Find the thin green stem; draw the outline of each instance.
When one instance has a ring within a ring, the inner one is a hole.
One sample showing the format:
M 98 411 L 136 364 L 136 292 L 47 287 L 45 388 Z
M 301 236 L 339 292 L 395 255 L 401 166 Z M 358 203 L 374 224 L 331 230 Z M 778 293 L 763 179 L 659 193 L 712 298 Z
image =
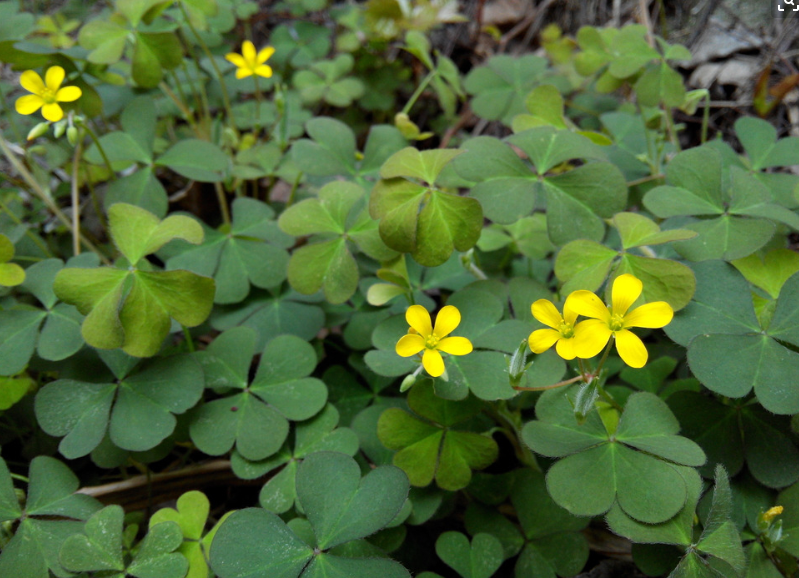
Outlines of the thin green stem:
M 681 148 L 674 123 L 671 109 L 665 106 L 664 112 L 668 134 L 671 141 L 674 146 L 678 152 L 682 149 Z
M 594 375 L 598 377 L 601 370 L 608 357 L 613 344 L 613 338 L 609 339 L 606 348 L 594 374 Z
M 0 148 L 3 154 L 28 185 L 32 191 L 47 207 L 68 229 L 72 230 L 72 224 L 69 219 L 60 209 L 31 174 L 24 165 L 11 150 L 1 132 L 0 135 Z M 104 264 L 111 265 L 111 261 L 91 242 L 79 233 L 79 238 L 86 248 L 96 253 Z
M 408 115 L 411 109 L 428 85 L 437 74 L 437 70 L 431 70 L 422 81 L 419 85 L 406 104 L 402 111 L 403 114 Z
M 710 93 L 708 91 L 705 97 L 705 105 L 703 113 L 701 133 L 701 144 L 705 143 L 707 139 L 707 135 L 709 123 L 710 97 Z
M 298 172 L 294 182 L 288 199 L 285 207 L 286 209 L 292 205 L 295 199 L 296 193 L 303 174 L 302 172 Z
M 229 225 L 231 224 L 231 218 L 229 209 L 225 193 L 220 183 L 218 182 L 214 184 L 224 224 Z
M 103 147 L 101 144 L 99 139 L 93 129 L 89 125 L 88 123 L 83 123 L 82 125 L 96 146 L 100 154 L 103 159 L 106 166 L 110 172 L 111 178 L 115 180 L 117 176 Z
M 81 159 L 83 139 L 79 137 L 75 146 L 73 160 L 71 189 L 72 221 L 73 252 L 75 256 L 80 255 L 80 209 L 79 186 L 79 171 Z
M 565 386 L 576 382 L 585 379 L 583 374 L 577 376 L 570 379 L 559 382 L 551 385 L 545 386 L 536 387 L 514 386 L 512 387 L 518 391 L 543 391 L 557 388 Z
M 221 87 L 223 101 L 229 123 L 233 124 L 233 113 L 227 88 L 220 70 L 210 50 L 192 23 L 188 15 L 182 2 L 178 3 L 186 23 L 193 34 L 198 44 L 210 62 L 213 69 L 217 77 Z
M 261 128 L 261 107 L 263 96 L 261 91 L 257 74 L 253 75 L 255 87 L 256 96 L 256 100 L 254 132 L 254 136 L 257 137 L 260 132 Z
M 11 473 L 10 474 L 11 478 L 16 479 L 20 481 L 22 481 L 26 483 L 29 483 L 29 478 L 26 477 L 19 474 Z
M 183 331 L 188 350 L 191 353 L 195 352 L 195 346 L 190 331 L 186 326 L 182 326 Z

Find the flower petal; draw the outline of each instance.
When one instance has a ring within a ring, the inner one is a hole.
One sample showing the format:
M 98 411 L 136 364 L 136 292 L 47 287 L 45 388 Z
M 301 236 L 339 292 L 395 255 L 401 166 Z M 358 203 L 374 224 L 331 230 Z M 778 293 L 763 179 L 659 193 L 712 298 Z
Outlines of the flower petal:
M 272 76 L 273 72 L 272 68 L 267 65 L 263 64 L 257 66 L 254 71 L 257 75 L 262 77 L 269 78 Z
M 538 354 L 542 353 L 546 351 L 561 338 L 561 334 L 557 331 L 553 329 L 539 329 L 531 333 L 528 339 L 528 343 L 532 352 Z
M 15 105 L 16 111 L 20 114 L 29 115 L 35 112 L 44 105 L 43 99 L 39 96 L 35 94 L 31 94 L 20 97 L 16 100 Z
M 436 336 L 440 339 L 452 332 L 459 324 L 461 320 L 461 315 L 458 309 L 455 306 L 449 305 L 442 308 L 438 313 L 436 317 L 435 326 L 433 330 Z
M 595 356 L 604 348 L 612 334 L 612 332 L 605 321 L 596 319 L 591 319 L 579 322 L 575 328 L 574 344 L 576 356 L 582 358 L 587 359 Z
M 63 118 L 63 111 L 61 107 L 56 102 L 51 104 L 45 104 L 42 108 L 42 116 L 47 120 L 53 122 L 57 122 Z
M 471 353 L 473 349 L 472 343 L 466 337 L 447 337 L 438 342 L 436 348 L 439 350 L 452 355 L 465 355 Z
M 425 370 L 433 377 L 440 377 L 444 372 L 444 362 L 439 352 L 435 350 L 426 349 L 424 353 L 422 362 Z
M 566 323 L 573 326 L 579 314 L 571 307 L 567 298 L 563 308 L 563 318 Z
M 424 338 L 429 337 L 432 333 L 432 325 L 429 313 L 422 305 L 411 305 L 406 311 L 406 321 L 412 328 L 416 330 L 418 334 Z
M 46 88 L 44 82 L 37 72 L 29 70 L 22 73 L 20 77 L 20 83 L 23 88 L 34 94 L 40 94 Z
M 425 348 L 425 340 L 420 336 L 416 334 L 406 334 L 396 343 L 396 353 L 403 357 L 409 357 L 417 354 Z
M 605 305 L 593 292 L 585 290 L 579 290 L 570 294 L 566 301 L 566 307 L 580 315 L 605 321 L 606 323 L 610 321 L 610 313 Z
M 623 329 L 615 333 L 616 345 L 617 351 L 624 362 L 631 367 L 636 368 L 641 368 L 646 364 L 648 357 L 648 353 L 642 341 L 635 334 L 625 329 Z
M 624 327 L 660 328 L 670 323 L 673 317 L 673 309 L 668 303 L 661 301 L 641 305 L 624 316 Z
M 256 50 L 253 43 L 249 40 L 245 40 L 242 45 L 242 55 L 245 60 L 250 67 L 254 68 L 256 64 L 256 59 L 257 57 Z
M 251 69 L 244 67 L 246 68 L 237 68 L 236 73 L 235 75 L 237 79 L 240 79 L 248 77 L 253 75 L 253 71 Z
M 72 102 L 80 98 L 82 94 L 82 90 L 76 86 L 68 86 L 59 89 L 56 94 L 56 100 L 60 102 Z
M 571 360 L 576 357 L 575 342 L 575 338 L 562 338 L 557 342 L 556 347 L 556 351 L 560 357 L 566 360 Z
M 227 60 L 239 68 L 246 68 L 247 66 L 246 62 L 243 57 L 243 56 L 237 53 L 229 53 L 225 55 L 225 59 Z
M 612 308 L 613 314 L 624 316 L 629 308 L 638 298 L 641 294 L 642 290 L 642 282 L 637 278 L 630 274 L 623 274 L 615 279 L 612 288 Z
M 540 299 L 531 304 L 531 311 L 534 318 L 545 325 L 554 329 L 558 329 L 564 320 L 560 313 L 552 302 L 546 299 Z
M 46 87 L 55 92 L 58 91 L 65 77 L 65 70 L 60 66 L 52 66 L 46 71 L 45 80 Z
M 262 64 L 266 62 L 275 52 L 275 48 L 271 46 L 267 46 L 259 51 L 257 55 L 257 64 Z

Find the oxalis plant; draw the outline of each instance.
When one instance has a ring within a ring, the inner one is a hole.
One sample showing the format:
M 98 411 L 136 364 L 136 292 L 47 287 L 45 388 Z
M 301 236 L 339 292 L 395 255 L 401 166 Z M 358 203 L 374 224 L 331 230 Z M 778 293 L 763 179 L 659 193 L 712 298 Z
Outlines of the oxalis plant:
M 635 23 L 615 28 L 582 27 L 572 37 L 549 25 L 535 42 L 544 52 L 512 56 L 484 36 L 494 55 L 470 65 L 432 41 L 435 27 L 464 20 L 455 2 L 286 0 L 264 9 L 247 0 L 118 0 L 102 4 L 68 2 L 52 16 L 23 11 L 18 2 L 0 2 L 0 59 L 6 67 L 0 145 L 5 160 L 0 215 L 0 576 L 27 578 L 404 578 L 569 577 L 591 569 L 611 551 L 645 575 L 681 578 L 791 578 L 799 569 L 799 421 L 799 257 L 792 247 L 799 220 L 799 139 L 780 135 L 768 119 L 742 115 L 727 134 L 710 133 L 708 91 L 687 91 L 677 68 L 691 53 Z

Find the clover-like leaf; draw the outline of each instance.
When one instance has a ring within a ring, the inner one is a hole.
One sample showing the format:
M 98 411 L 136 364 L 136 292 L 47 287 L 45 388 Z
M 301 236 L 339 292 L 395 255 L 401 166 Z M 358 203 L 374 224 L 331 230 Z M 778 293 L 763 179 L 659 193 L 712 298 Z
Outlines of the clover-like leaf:
M 49 578 L 51 572 L 60 578 L 66 578 L 72 575 L 59 562 L 58 553 L 63 543 L 71 536 L 81 532 L 84 523 L 75 520 L 85 520 L 102 507 L 99 502 L 87 495 L 75 493 L 81 483 L 66 465 L 50 457 L 38 456 L 31 461 L 29 475 L 28 500 L 24 509 L 20 506 L 9 471 L 4 461 L 0 457 L 0 520 L 7 521 L 21 519 L 10 541 L 5 544 L 0 555 L 0 575 L 19 576 L 34 578 Z
M 679 344 L 688 345 L 688 361 L 694 375 L 711 390 L 728 397 L 739 398 L 749 394 L 753 389 L 763 407 L 774 413 L 785 415 L 799 411 L 799 392 L 788 385 L 793 374 L 799 370 L 799 354 L 781 344 L 782 340 L 792 345 L 799 345 L 799 311 L 795 305 L 799 291 L 799 274 L 794 274 L 783 286 L 769 325 L 763 328 L 755 314 L 749 285 L 737 270 L 721 262 L 709 261 L 695 264 L 693 268 L 697 278 L 697 291 L 692 302 L 677 315 L 665 332 Z M 729 351 L 735 351 L 736 355 L 730 356 Z
M 369 535 L 391 523 L 407 499 L 408 481 L 401 471 L 391 466 L 379 466 L 362 478 L 359 466 L 352 458 L 336 452 L 319 452 L 307 456 L 298 469 L 296 483 L 297 495 L 310 523 L 310 535 L 305 539 L 313 539 L 316 550 L 297 534 L 274 514 L 261 509 L 252 508 L 234 512 L 219 528 L 211 547 L 211 561 L 213 569 L 220 578 L 233 578 L 281 576 L 285 578 L 320 578 L 324 576 L 347 576 L 353 578 L 368 578 L 378 575 L 390 578 L 409 578 L 409 574 L 401 565 L 388 559 L 371 556 L 348 557 L 346 550 L 337 547 Z
M 384 262 L 397 254 L 385 246 L 378 235 L 377 222 L 371 219 L 367 211 L 363 189 L 354 183 L 332 182 L 321 188 L 317 198 L 307 199 L 287 209 L 280 217 L 279 224 L 284 232 L 294 235 L 318 235 L 318 242 L 302 246 L 294 251 L 288 266 L 288 277 L 292 287 L 301 293 L 312 294 L 322 288 L 328 301 L 335 304 L 344 302 L 356 292 L 359 275 L 357 263 L 348 246 L 351 239 L 364 253 Z
M 216 532 L 230 513 L 225 514 L 209 532 L 204 534 L 205 527 L 211 505 L 203 492 L 191 491 L 180 496 L 177 501 L 177 509 L 169 508 L 163 508 L 155 512 L 150 519 L 149 525 L 151 529 L 155 526 L 164 522 L 174 522 L 178 524 L 183 536 L 183 541 L 178 550 L 188 561 L 188 571 L 185 578 L 207 578 L 209 574 L 208 560 L 211 543 Z
M 332 60 L 323 60 L 315 62 L 306 70 L 302 70 L 296 73 L 293 78 L 293 84 L 299 91 L 301 99 L 307 104 L 313 104 L 322 100 L 329 104 L 339 107 L 349 107 L 353 101 L 363 96 L 365 89 L 364 85 L 359 79 L 346 76 L 351 72 L 354 65 L 354 59 L 350 54 L 344 53 L 337 56 Z
M 219 337 L 198 357 L 205 370 L 209 386 L 234 390 L 239 392 L 205 403 L 192 417 L 189 431 L 193 441 L 203 451 L 211 455 L 222 455 L 234 446 L 245 459 L 255 461 L 264 459 L 278 451 L 288 435 L 289 420 L 298 421 L 308 419 L 320 411 L 326 402 L 327 392 L 325 385 L 319 379 L 307 377 L 316 366 L 316 355 L 311 345 L 292 335 L 279 336 L 268 343 L 263 351 L 258 371 L 253 382 L 249 384 L 249 367 L 255 352 L 256 334 L 248 328 L 232 328 Z
M 101 510 L 92 516 L 86 523 L 84 533 L 71 536 L 64 541 L 59 557 L 61 564 L 66 568 L 74 572 L 103 572 L 110 577 L 117 578 L 132 576 L 139 578 L 184 578 L 188 569 L 188 562 L 182 554 L 175 552 L 183 542 L 180 527 L 175 521 L 168 521 L 152 526 L 140 545 L 132 560 L 127 565 L 123 555 L 123 525 L 124 511 L 119 505 L 112 505 Z
M 256 461 L 247 460 L 239 452 L 234 450 L 231 460 L 232 469 L 240 477 L 246 479 L 258 478 L 275 469 L 282 467 L 262 488 L 259 498 L 262 507 L 275 513 L 282 514 L 292 507 L 296 498 L 295 484 L 297 468 L 304 457 L 318 451 L 334 451 L 353 456 L 359 449 L 358 436 L 349 428 L 338 427 L 339 413 L 333 405 L 328 404 L 325 408 L 310 420 L 297 424 L 294 439 L 293 448 L 289 448 L 287 444 L 277 453 L 264 460 Z
M 192 219 L 182 216 L 170 217 L 161 222 L 152 213 L 132 205 L 118 203 L 108 210 L 113 242 L 131 264 L 128 270 L 106 267 L 91 269 L 69 268 L 59 271 L 54 282 L 54 293 L 63 301 L 74 306 L 86 316 L 80 331 L 88 344 L 101 349 L 122 348 L 125 352 L 138 357 L 149 357 L 156 353 L 169 332 L 172 318 L 183 325 L 193 327 L 205 321 L 211 310 L 214 288 L 214 280 L 186 271 L 151 271 L 149 265 L 144 269 L 135 267 L 145 256 L 158 250 L 169 241 L 177 238 L 196 243 L 201 242 L 203 235 L 201 226 Z M 131 281 L 130 292 L 125 292 L 127 281 Z
M 487 533 L 479 533 L 475 535 L 470 543 L 467 537 L 460 532 L 450 531 L 440 535 L 436 542 L 436 553 L 446 564 L 452 568 L 463 578 L 491 578 L 504 560 L 502 545 L 498 539 Z
M 485 65 L 474 68 L 464 80 L 464 87 L 469 94 L 474 95 L 470 105 L 477 115 L 488 120 L 500 120 L 508 126 L 516 115 L 525 112 L 524 103 L 525 98 L 532 88 L 547 76 L 547 61 L 539 56 L 528 55 L 521 57 L 514 57 L 506 55 L 498 55 L 490 58 Z
M 480 410 L 480 403 L 474 398 L 456 402 L 437 397 L 433 391 L 432 380 L 426 379 L 416 384 L 409 395 L 409 404 L 414 413 L 430 421 L 424 421 L 402 409 L 396 408 L 387 409 L 380 417 L 378 424 L 378 435 L 382 443 L 390 449 L 398 451 L 393 458 L 393 463 L 404 470 L 413 486 L 428 486 L 434 479 L 440 488 L 454 492 L 468 485 L 473 471 L 488 467 L 498 456 L 498 446 L 492 438 L 478 433 L 453 429 L 457 425 L 475 415 Z
M 289 64 L 296 68 L 307 66 L 327 55 L 331 46 L 331 32 L 327 27 L 300 20 L 296 20 L 276 27 L 270 36 L 270 44 L 275 47 L 275 54 L 273 58 L 276 63 L 282 65 Z
M 563 458 L 551 467 L 547 474 L 547 488 L 554 501 L 575 515 L 598 515 L 606 512 L 616 503 L 631 517 L 645 523 L 653 524 L 662 522 L 672 517 L 684 506 L 686 499 L 686 484 L 676 465 L 698 466 L 704 464 L 706 458 L 701 449 L 689 439 L 677 435 L 679 424 L 662 400 L 646 391 L 630 395 L 620 422 L 612 438 L 596 412 L 589 413 L 584 424 L 578 425 L 566 391 L 546 392 L 536 404 L 537 421 L 529 422 L 522 430 L 523 439 L 533 450 L 546 456 Z M 589 488 L 583 473 L 592 470 Z
M 135 371 L 131 365 L 117 375 L 118 383 L 90 383 L 68 379 L 61 379 L 48 384 L 38 392 L 35 405 L 37 417 L 43 429 L 51 435 L 62 437 L 58 450 L 66 457 L 72 459 L 89 454 L 102 441 L 107 432 L 115 445 L 126 450 L 143 451 L 155 447 L 173 432 L 176 424 L 175 416 L 184 413 L 200 399 L 203 387 L 203 371 L 192 357 L 185 355 L 160 359 Z
M 575 239 L 585 238 L 601 241 L 605 229 L 601 217 L 608 218 L 625 208 L 627 192 L 624 176 L 613 164 L 605 162 L 591 162 L 570 170 L 551 175 L 546 174 L 553 168 L 572 159 L 605 159 L 605 151 L 587 138 L 568 130 L 558 130 L 551 126 L 542 126 L 521 132 L 508 138 L 507 143 L 519 148 L 527 155 L 530 164 L 521 159 L 508 144 L 491 137 L 480 137 L 468 140 L 463 146 L 466 152 L 452 162 L 459 176 L 476 183 L 470 194 L 479 200 L 488 218 L 498 223 L 511 224 L 533 212 L 538 194 L 546 195 L 547 211 L 547 225 L 550 241 L 559 246 Z
M 216 289 L 214 302 L 222 304 L 239 303 L 249 295 L 251 285 L 265 289 L 278 286 L 285 280 L 288 255 L 285 249 L 293 244 L 293 239 L 280 231 L 274 219 L 274 211 L 266 204 L 251 198 L 239 197 L 232 204 L 232 222 L 229 231 L 207 229 L 205 243 L 192 247 L 178 241 L 174 246 L 175 254 L 167 259 L 167 269 L 184 269 L 201 275 L 214 277 Z
M 434 184 L 441 171 L 460 151 L 441 149 L 420 152 L 409 146 L 393 155 L 381 167 L 381 178 L 372 191 L 369 204 L 370 215 L 380 222 L 379 228 L 380 236 L 389 248 L 402 252 L 410 252 L 415 260 L 424 266 L 436 266 L 445 262 L 454 250 L 465 251 L 474 246 L 480 235 L 482 220 L 482 211 L 478 202 L 473 199 L 464 198 L 437 188 Z
M 362 160 L 358 160 L 354 133 L 347 125 L 336 119 L 325 117 L 316 117 L 305 123 L 305 130 L 311 138 L 298 140 L 293 143 L 291 151 L 292 160 L 305 174 L 317 176 L 343 176 L 364 185 L 366 179 L 374 179 L 385 160 L 405 146 L 407 142 L 396 128 L 386 125 L 375 125 L 371 127 L 364 148 Z

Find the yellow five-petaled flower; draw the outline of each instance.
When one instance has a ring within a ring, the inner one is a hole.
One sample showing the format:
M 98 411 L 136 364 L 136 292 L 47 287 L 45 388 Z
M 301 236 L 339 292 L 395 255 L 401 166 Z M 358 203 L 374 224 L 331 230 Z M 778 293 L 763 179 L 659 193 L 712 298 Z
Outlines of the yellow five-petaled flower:
M 254 45 L 251 41 L 247 40 L 242 43 L 242 54 L 230 53 L 226 54 L 225 58 L 237 67 L 236 74 L 236 78 L 239 79 L 255 75 L 267 78 L 272 77 L 273 71 L 270 66 L 265 64 L 268 59 L 274 54 L 275 50 L 272 46 L 268 46 L 257 52 Z
M 618 353 L 625 363 L 634 368 L 641 368 L 646 364 L 648 353 L 642 341 L 628 329 L 633 327 L 650 328 L 662 328 L 673 319 L 673 309 L 668 303 L 661 301 L 644 304 L 628 312 L 628 310 L 641 294 L 643 286 L 641 281 L 633 275 L 623 274 L 616 278 L 612 286 L 610 310 L 593 292 L 583 290 L 572 293 L 568 300 L 570 306 L 577 314 L 591 318 L 579 324 L 574 344 L 576 355 L 581 358 L 590 358 L 598 354 L 605 346 L 610 338 L 614 337 Z
M 538 354 L 545 352 L 555 344 L 558 355 L 564 359 L 571 360 L 577 356 L 574 347 L 576 331 L 575 322 L 579 314 L 571 308 L 570 299 L 566 299 L 562 316 L 553 303 L 545 299 L 539 299 L 531 305 L 532 316 L 540 322 L 549 327 L 549 329 L 540 329 L 532 332 L 528 339 L 529 346 L 532 352 Z
M 473 348 L 471 342 L 465 337 L 448 336 L 459 324 L 462 316 L 456 307 L 449 305 L 442 308 L 437 315 L 434 328 L 428 311 L 420 305 L 413 305 L 406 310 L 406 320 L 410 326 L 409 332 L 400 339 L 396 346 L 396 353 L 403 357 L 410 357 L 423 351 L 422 363 L 425 370 L 433 377 L 440 377 L 444 372 L 444 364 L 440 351 L 453 355 L 465 355 L 471 352 Z
M 65 77 L 65 70 L 60 66 L 54 66 L 47 69 L 44 82 L 39 74 L 32 70 L 24 71 L 20 78 L 20 85 L 33 94 L 20 97 L 15 103 L 16 111 L 21 114 L 26 115 L 32 114 L 41 108 L 43 117 L 48 121 L 56 122 L 62 119 L 64 114 L 59 102 L 71 102 L 77 100 L 82 94 L 81 88 L 74 86 L 60 87 Z

